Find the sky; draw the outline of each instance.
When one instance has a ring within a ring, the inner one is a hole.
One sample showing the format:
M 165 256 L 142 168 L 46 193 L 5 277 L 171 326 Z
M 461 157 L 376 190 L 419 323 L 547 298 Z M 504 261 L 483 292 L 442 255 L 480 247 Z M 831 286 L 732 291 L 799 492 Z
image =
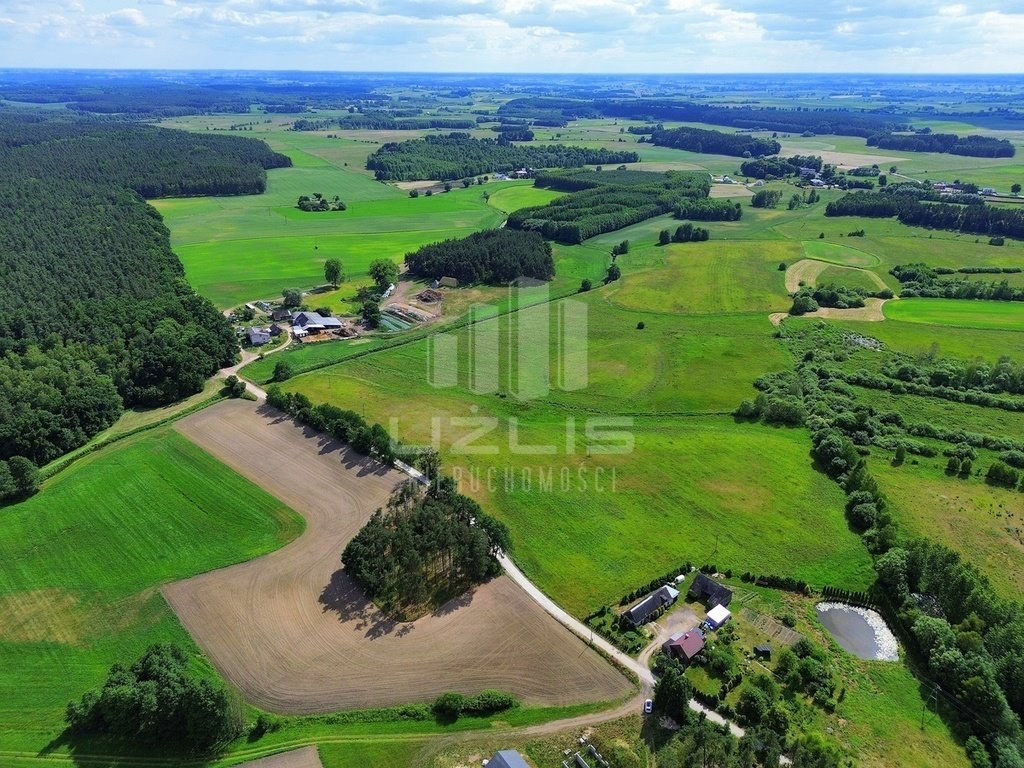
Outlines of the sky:
M 765 72 L 1024 73 L 1024 0 L 937 2 L 914 0 L 651 0 L 139 0 L 0 0 L 0 67 L 50 67 L 442 72 L 585 72 L 606 73 Z

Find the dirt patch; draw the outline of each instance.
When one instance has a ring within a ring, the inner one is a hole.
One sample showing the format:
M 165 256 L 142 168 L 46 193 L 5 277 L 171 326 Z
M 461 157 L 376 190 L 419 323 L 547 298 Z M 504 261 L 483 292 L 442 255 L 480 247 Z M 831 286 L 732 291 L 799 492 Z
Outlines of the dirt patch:
M 875 298 L 865 298 L 865 307 L 848 309 L 822 308 L 816 311 L 807 313 L 802 317 L 817 317 L 829 319 L 875 322 L 885 320 L 883 305 L 888 301 Z
M 395 623 L 379 612 L 341 569 L 340 556 L 344 546 L 406 476 L 347 451 L 343 445 L 305 430 L 276 411 L 241 401 L 226 401 L 179 421 L 176 428 L 206 450 L 298 511 L 306 519 L 307 529 L 299 539 L 268 556 L 165 586 L 163 594 L 220 672 L 256 704 L 271 711 L 293 714 L 426 701 L 449 689 L 472 694 L 489 687 L 509 690 L 529 704 L 556 705 L 617 698 L 629 692 L 628 681 L 551 617 L 504 575 L 414 622 Z
M 773 326 L 779 326 L 786 317 L 788 317 L 788 313 L 778 312 L 780 313 L 773 313 L 769 315 L 769 320 Z
M 236 768 L 322 768 L 322 764 L 319 758 L 318 750 L 314 745 L 239 764 Z
M 785 282 L 787 292 L 794 293 L 800 289 L 800 282 L 813 287 L 818 276 L 832 264 L 826 262 L 809 259 L 803 259 L 789 266 L 786 271 Z

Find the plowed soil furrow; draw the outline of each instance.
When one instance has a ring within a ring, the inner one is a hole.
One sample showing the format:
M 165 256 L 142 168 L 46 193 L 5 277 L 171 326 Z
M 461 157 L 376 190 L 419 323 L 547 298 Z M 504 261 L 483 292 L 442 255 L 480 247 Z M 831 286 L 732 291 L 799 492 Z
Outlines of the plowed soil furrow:
M 508 689 L 530 704 L 557 705 L 616 698 L 631 690 L 627 680 L 549 615 L 505 575 L 413 623 L 395 623 L 379 612 L 341 570 L 340 555 L 345 545 L 406 476 L 348 451 L 344 446 L 302 428 L 276 411 L 240 400 L 221 403 L 179 421 L 176 428 L 203 448 L 292 507 L 304 517 L 308 526 L 299 538 L 278 551 L 252 561 L 166 585 L 163 594 L 219 671 L 258 705 L 271 711 L 293 714 L 389 705 L 430 699 L 449 689 L 472 694 L 486 688 Z

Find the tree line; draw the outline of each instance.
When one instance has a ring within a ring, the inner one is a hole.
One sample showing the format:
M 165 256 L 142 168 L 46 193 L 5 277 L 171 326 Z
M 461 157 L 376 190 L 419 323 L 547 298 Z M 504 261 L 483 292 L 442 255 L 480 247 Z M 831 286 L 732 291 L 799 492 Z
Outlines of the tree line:
M 720 154 L 740 157 L 744 156 L 775 155 L 781 150 L 781 145 L 773 139 L 758 138 L 745 133 L 726 133 L 721 131 L 688 127 L 657 130 L 650 137 L 650 143 L 698 153 Z
M 452 239 L 424 246 L 405 255 L 405 262 L 412 274 L 427 278 L 455 277 L 463 284 L 503 284 L 520 277 L 528 277 L 540 280 L 550 280 L 554 275 L 554 265 L 551 246 L 539 233 L 503 228 L 475 233 L 464 238 Z
M 367 169 L 374 171 L 377 179 L 401 181 L 431 179 L 459 179 L 497 171 L 510 171 L 520 168 L 579 167 L 591 164 L 613 164 L 639 162 L 639 156 L 634 152 L 614 151 L 557 145 L 521 146 L 498 139 L 476 139 L 465 133 L 453 133 L 446 136 L 429 136 L 397 143 L 393 142 L 384 144 L 367 159 Z
M 952 269 L 940 271 L 921 263 L 894 266 L 889 272 L 901 282 L 901 297 L 908 298 L 919 297 L 1013 301 L 1024 301 L 1024 288 L 1010 285 L 1007 280 L 994 281 L 974 280 L 953 277 L 945 279 L 941 276 L 963 273 L 989 273 L 985 268 L 965 268 L 954 273 Z M 1019 272 L 1021 268 L 1007 268 L 1011 272 Z M 1002 269 L 996 268 L 995 273 L 1002 273 Z
M 671 211 L 683 200 L 706 197 L 710 188 L 710 181 L 706 174 L 678 172 L 659 174 L 630 171 L 574 173 L 569 175 L 549 174 L 537 179 L 537 185 L 574 186 L 580 189 L 542 206 L 534 206 L 518 210 L 509 215 L 507 228 L 539 232 L 545 237 L 567 243 L 578 243 L 595 235 L 616 230 Z
M 825 216 L 856 216 L 881 218 L 895 216 L 904 225 L 946 230 L 995 237 L 1010 237 L 1024 239 L 1024 210 L 994 207 L 986 205 L 964 205 L 922 202 L 904 195 L 854 192 L 827 204 Z
M 751 130 L 766 130 L 799 134 L 831 134 L 867 137 L 908 128 L 906 120 L 891 114 L 840 109 L 799 107 L 791 108 L 756 106 L 730 106 L 699 104 L 671 99 L 571 99 L 555 97 L 523 97 L 508 101 L 497 110 L 500 116 L 570 120 L 588 117 L 610 117 L 649 122 L 666 121 L 699 122 Z
M 501 573 L 496 556 L 510 548 L 509 533 L 503 524 L 486 514 L 475 501 L 458 493 L 451 478 L 440 475 L 433 479 L 424 494 L 416 481 L 410 481 L 399 488 L 389 500 L 386 508 L 377 510 L 368 522 L 348 544 L 341 557 L 345 570 L 388 615 L 399 620 L 411 620 Z
M 209 301 L 198 296 L 188 285 L 159 214 L 140 197 L 141 191 L 258 192 L 265 181 L 264 165 L 278 162 L 262 142 L 236 137 L 211 137 L 138 125 L 90 120 L 5 114 L 0 119 L 0 261 L 0 403 L 0 460 L 21 455 L 40 465 L 80 445 L 115 421 L 124 406 L 161 406 L 201 390 L 207 378 L 234 358 L 238 346 L 229 324 Z M 236 173 L 235 183 L 209 184 L 210 179 L 225 179 Z
M 955 134 L 933 133 L 924 133 L 902 134 L 884 133 L 867 137 L 866 146 L 876 146 L 881 149 L 901 151 L 944 153 L 965 156 L 991 158 L 1014 157 L 1016 148 L 1009 140 L 986 136 L 977 135 L 959 136 Z
M 454 130 L 464 130 L 476 128 L 478 123 L 470 119 L 412 117 L 400 118 L 384 114 L 357 114 L 333 118 L 299 118 L 292 123 L 291 130 L 298 131 L 319 131 L 337 128 L 344 130 L 424 130 L 431 129 Z

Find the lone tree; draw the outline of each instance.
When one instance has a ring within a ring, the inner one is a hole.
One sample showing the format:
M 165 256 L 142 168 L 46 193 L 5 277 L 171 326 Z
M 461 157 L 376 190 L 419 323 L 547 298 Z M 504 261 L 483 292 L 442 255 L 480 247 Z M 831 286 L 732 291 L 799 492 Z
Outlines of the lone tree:
M 364 320 L 370 328 L 377 328 L 380 323 L 381 314 L 379 304 L 375 301 L 369 300 L 363 303 L 361 310 L 361 314 Z
M 605 280 L 605 283 L 609 283 L 613 281 L 618 280 L 621 276 L 621 271 L 618 265 L 613 263 L 609 266 Z
M 324 265 L 324 272 L 325 278 L 333 287 L 337 288 L 344 279 L 342 264 L 339 259 L 328 259 Z
M 671 241 L 671 232 L 667 229 L 662 229 L 659 234 L 659 244 L 663 246 L 668 245 Z
M 1020 183 L 1014 183 L 1011 187 L 1011 194 L 1017 195 L 1021 192 L 1022 186 Z
M 302 299 L 302 291 L 296 288 L 284 288 L 282 292 L 283 301 L 282 302 L 285 307 L 290 308 L 298 307 L 301 303 Z
M 387 290 L 389 286 L 393 284 L 397 278 L 399 273 L 398 265 L 394 262 L 388 259 L 377 259 L 370 264 L 369 271 L 369 275 L 374 281 L 379 292 L 382 293 Z

